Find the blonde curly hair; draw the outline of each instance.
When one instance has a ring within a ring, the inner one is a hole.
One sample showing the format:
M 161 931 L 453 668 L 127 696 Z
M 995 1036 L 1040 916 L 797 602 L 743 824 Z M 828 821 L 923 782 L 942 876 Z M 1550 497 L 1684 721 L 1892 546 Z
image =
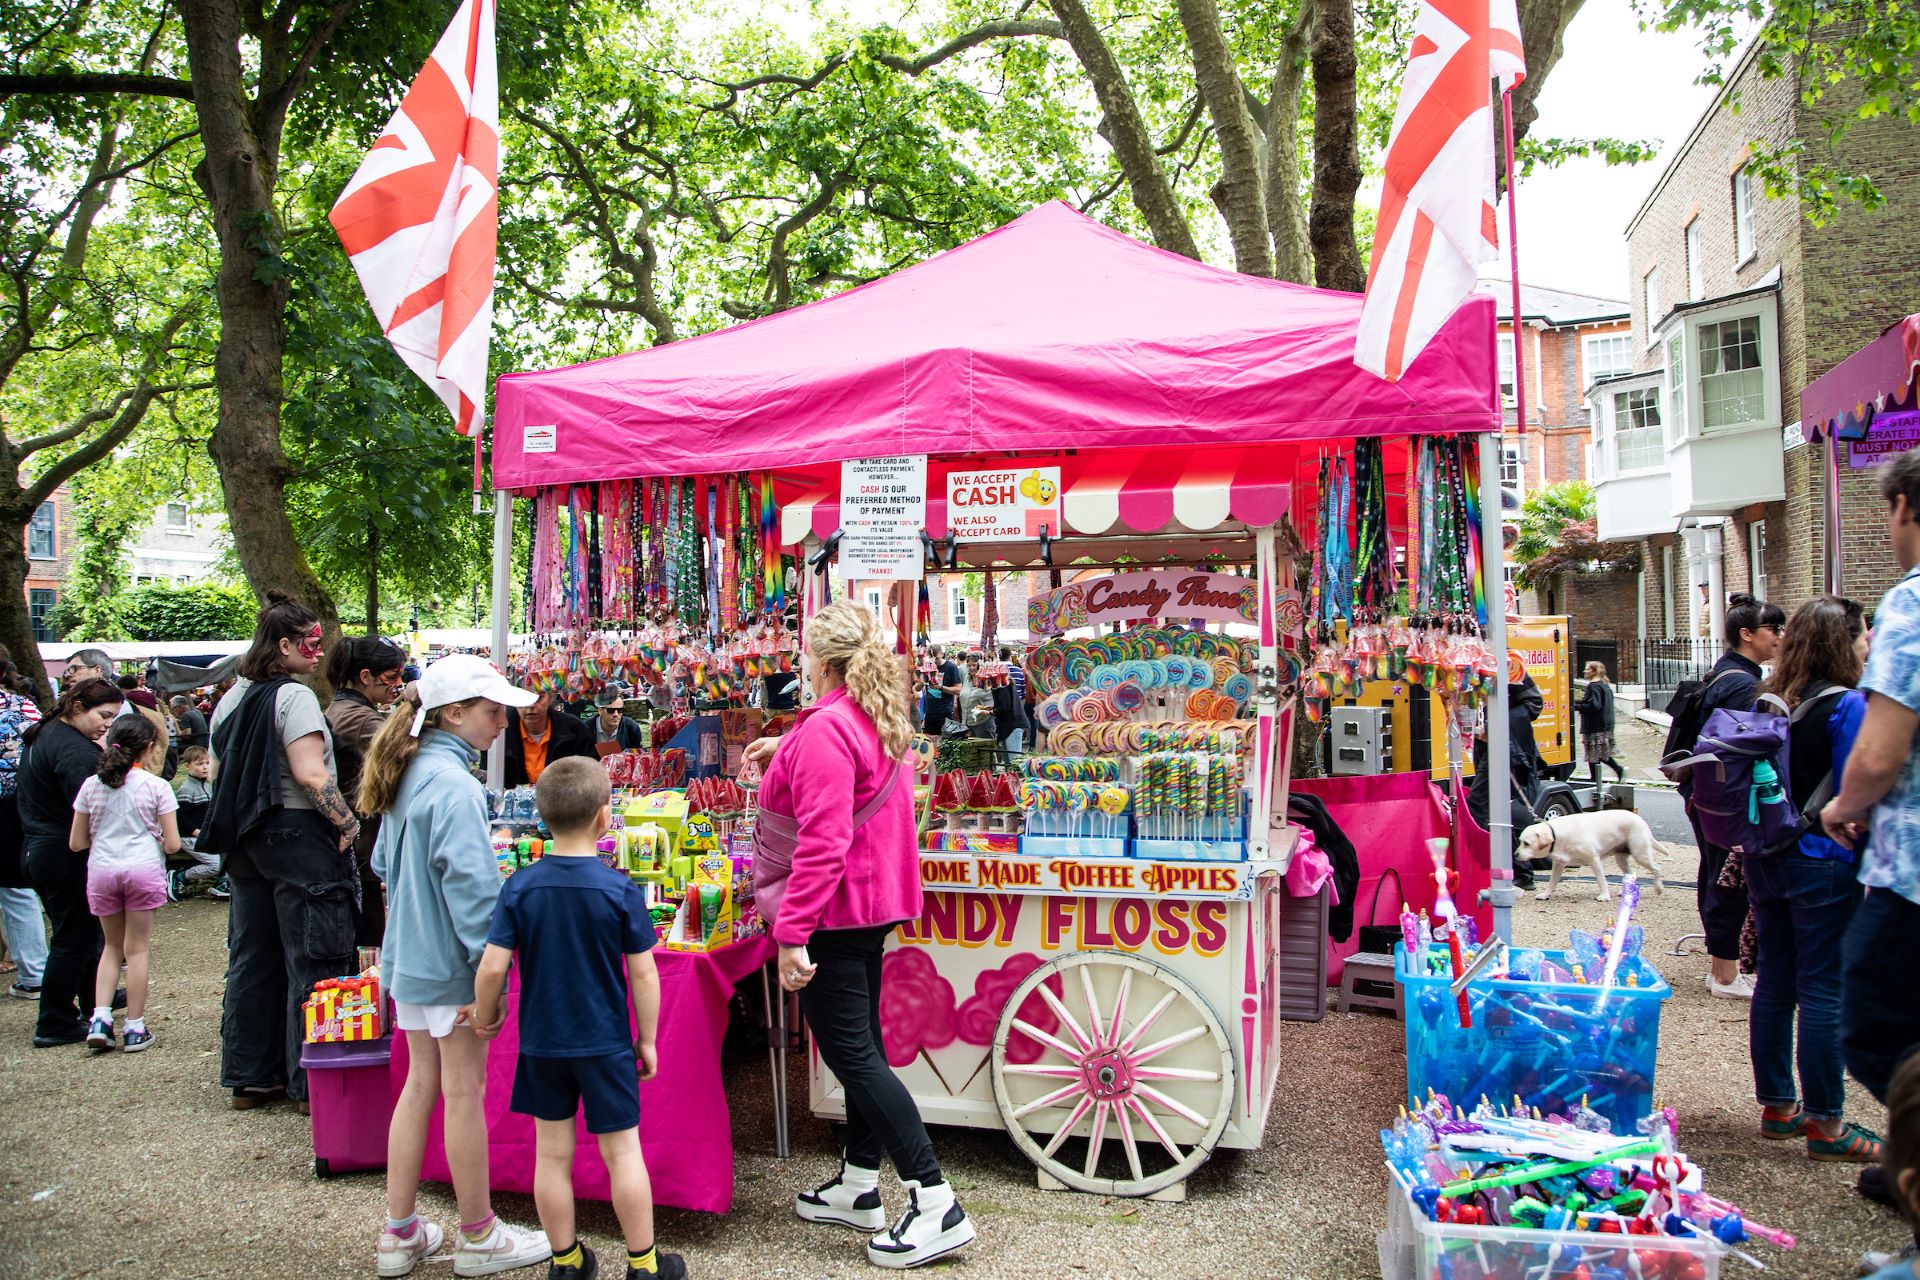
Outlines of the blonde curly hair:
M 884 640 L 877 617 L 865 607 L 845 598 L 823 608 L 809 618 L 804 629 L 807 651 L 828 670 L 842 676 L 849 696 L 873 722 L 888 757 L 902 759 L 911 745 L 912 727 L 908 712 L 907 692 L 897 658 Z

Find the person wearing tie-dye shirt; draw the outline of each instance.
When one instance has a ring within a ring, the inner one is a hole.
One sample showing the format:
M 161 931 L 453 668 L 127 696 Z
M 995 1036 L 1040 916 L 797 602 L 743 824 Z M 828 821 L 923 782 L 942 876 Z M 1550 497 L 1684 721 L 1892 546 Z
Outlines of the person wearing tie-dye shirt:
M 1869 695 L 1866 712 L 1838 794 L 1819 814 L 1830 837 L 1849 848 L 1862 848 L 1860 878 L 1868 892 L 1846 935 L 1841 1043 L 1848 1070 L 1883 1103 L 1896 1066 L 1920 1046 L 1920 1001 L 1913 999 L 1913 976 L 1920 971 L 1920 757 L 1913 750 L 1920 721 L 1920 450 L 1911 450 L 1882 465 L 1880 483 L 1888 508 L 1888 526 L 1893 552 L 1906 575 L 1883 598 L 1874 620 L 1867 666 L 1860 687 Z M 1888 1199 L 1884 1172 L 1871 1165 L 1861 1175 L 1860 1191 L 1877 1199 Z

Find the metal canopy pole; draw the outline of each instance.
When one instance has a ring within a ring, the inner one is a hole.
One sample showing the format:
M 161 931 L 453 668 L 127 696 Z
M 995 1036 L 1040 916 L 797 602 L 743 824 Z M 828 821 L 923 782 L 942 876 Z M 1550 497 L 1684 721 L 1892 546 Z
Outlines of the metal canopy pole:
M 1509 709 L 1504 560 L 1500 474 L 1500 435 L 1497 431 L 1481 434 L 1479 446 L 1483 584 L 1488 616 L 1487 643 L 1498 670 L 1495 693 L 1487 708 L 1490 861 L 1492 880 L 1484 898 L 1494 909 L 1494 932 L 1504 942 L 1511 943 L 1511 909 L 1517 899 L 1512 876 L 1512 785 L 1509 734 Z
M 1257 598 L 1259 638 L 1259 654 L 1256 675 L 1256 727 L 1248 837 L 1250 859 L 1261 860 L 1269 856 L 1269 838 L 1274 816 L 1276 765 L 1279 751 L 1288 748 L 1280 739 L 1278 644 L 1275 614 L 1279 587 L 1274 526 L 1265 524 L 1257 530 Z
M 504 672 L 508 664 L 510 621 L 511 566 L 513 543 L 513 498 L 511 492 L 497 489 L 493 493 L 494 504 L 491 661 Z M 487 767 L 488 787 L 496 791 L 504 789 L 504 731 L 488 754 Z

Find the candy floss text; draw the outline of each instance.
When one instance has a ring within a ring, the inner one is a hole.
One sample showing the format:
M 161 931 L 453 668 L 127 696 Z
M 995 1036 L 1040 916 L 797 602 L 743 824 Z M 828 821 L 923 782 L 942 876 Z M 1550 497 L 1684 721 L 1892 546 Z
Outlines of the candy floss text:
M 1046 951 L 1115 950 L 1138 953 L 1149 948 L 1168 956 L 1192 953 L 1210 957 L 1222 954 L 1228 942 L 1226 901 L 1148 900 L 1134 898 L 1036 897 L 1023 895 L 928 892 L 920 919 L 899 926 L 899 937 L 907 944 L 1009 948 L 1016 942 L 1023 913 L 1037 913 L 1038 935 L 1035 945 Z

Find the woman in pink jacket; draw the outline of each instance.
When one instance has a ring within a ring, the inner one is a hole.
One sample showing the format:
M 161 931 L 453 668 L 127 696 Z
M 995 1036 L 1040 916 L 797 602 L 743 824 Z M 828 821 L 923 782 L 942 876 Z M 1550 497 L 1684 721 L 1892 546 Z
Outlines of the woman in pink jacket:
M 783 987 L 796 992 L 822 1058 L 844 1087 L 847 1100 L 847 1145 L 841 1170 L 831 1182 L 796 1199 L 796 1213 L 805 1220 L 876 1232 L 868 1244 L 869 1261 L 890 1268 L 915 1267 L 957 1250 L 975 1238 L 975 1229 L 943 1177 L 915 1102 L 885 1060 L 879 1017 L 883 946 L 896 925 L 920 915 L 922 901 L 911 765 L 905 762 L 912 734 L 904 673 L 866 608 L 844 600 L 820 610 L 806 624 L 807 672 L 817 699 L 787 736 L 753 743 L 747 759 L 766 765 L 760 800 L 762 819 L 791 834 L 793 867 L 772 925 Z M 890 1229 L 877 1185 L 882 1153 L 890 1155 L 909 1197 L 906 1211 Z

